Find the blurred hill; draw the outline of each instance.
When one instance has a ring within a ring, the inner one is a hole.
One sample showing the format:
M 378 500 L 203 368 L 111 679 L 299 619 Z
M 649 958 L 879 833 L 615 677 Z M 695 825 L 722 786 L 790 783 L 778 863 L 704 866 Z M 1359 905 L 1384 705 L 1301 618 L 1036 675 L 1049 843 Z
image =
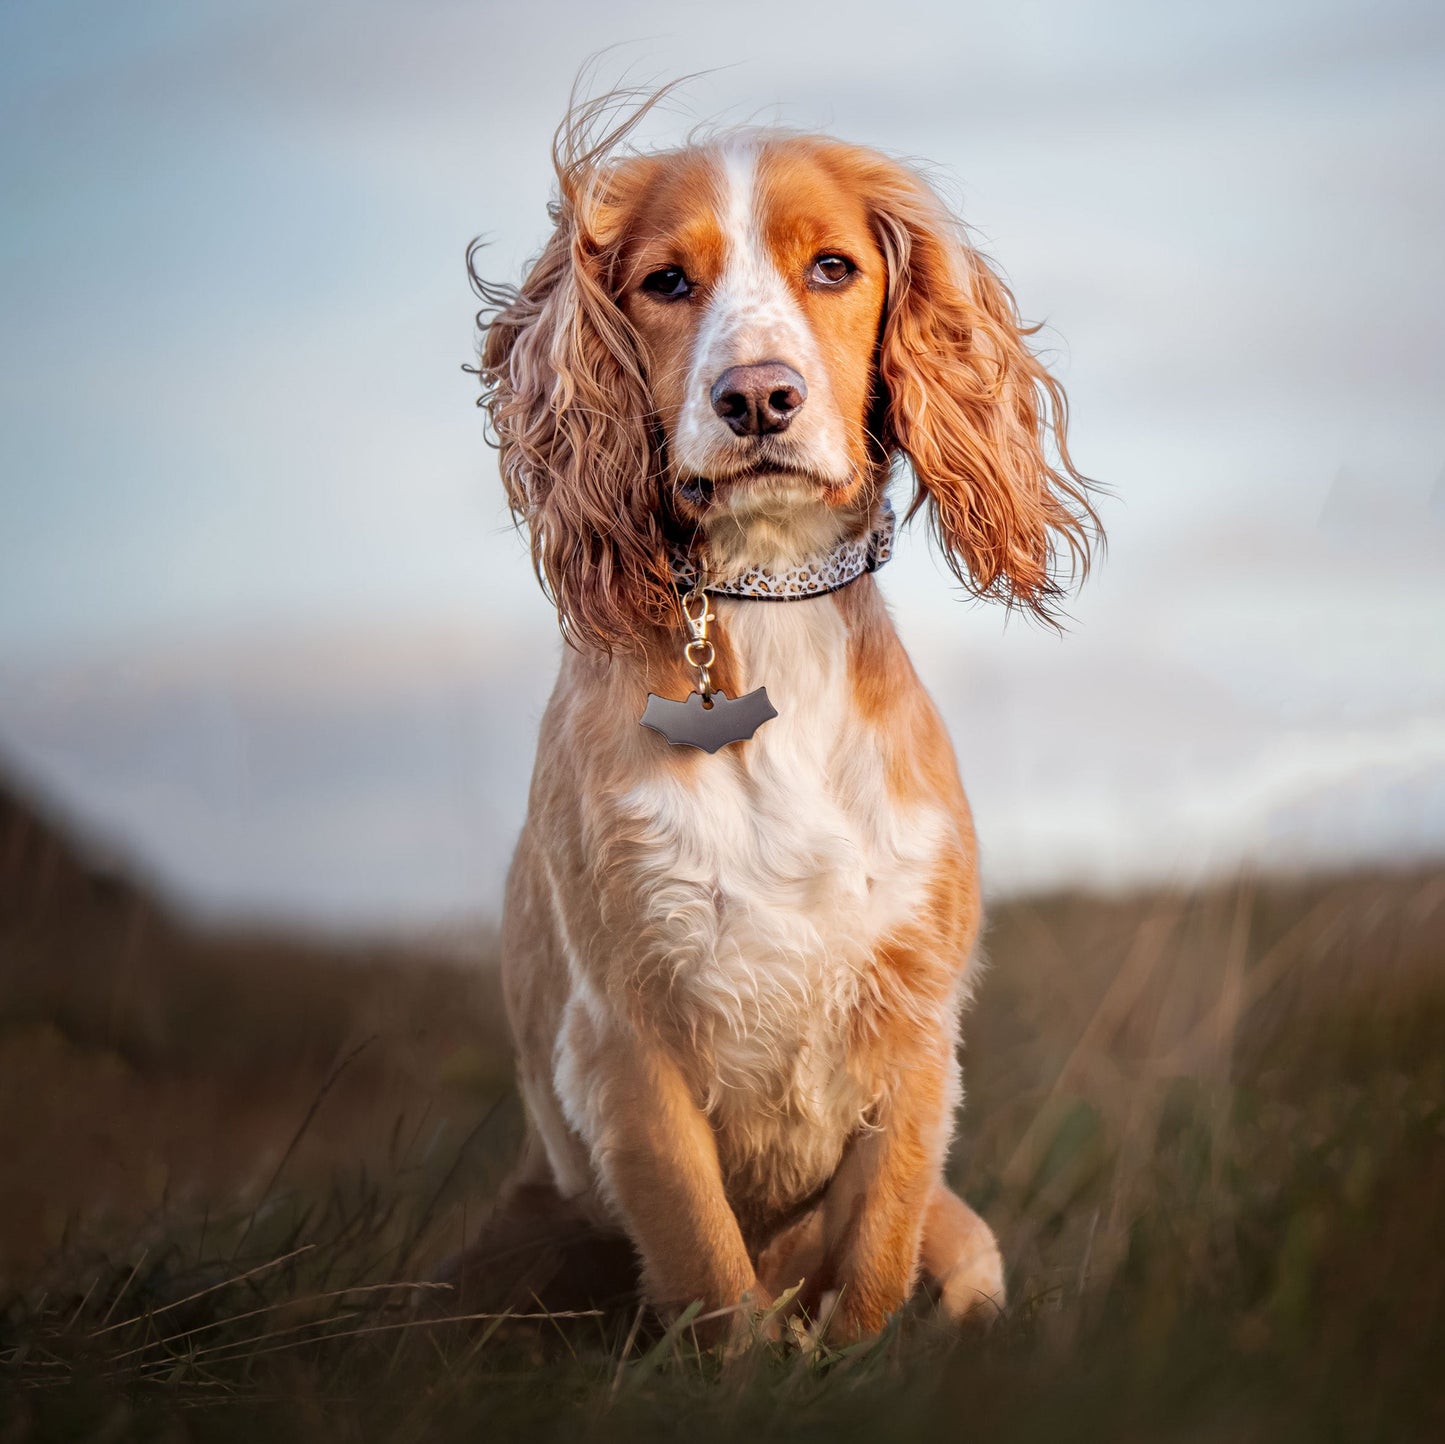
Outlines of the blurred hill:
M 176 918 L 102 849 L 74 839 L 52 813 L 0 778 L 0 1098 L 0 1148 L 9 1182 L 0 1205 L 0 1278 L 29 1276 L 57 1249 L 132 1237 L 141 1219 L 206 1198 L 245 1207 L 340 1060 L 352 1059 L 328 1093 L 326 1111 L 288 1162 L 303 1177 L 324 1178 L 337 1168 L 377 1162 L 377 1142 L 399 1119 L 442 1107 L 432 1127 L 470 1127 L 478 1091 L 491 1096 L 511 1078 L 492 938 L 486 934 L 436 938 L 431 948 L 348 944 L 199 929 Z
M 475 628 L 386 632 L 363 629 L 156 648 L 73 663 L 51 661 L 31 669 L 0 667 L 0 746 L 19 775 L 124 846 L 171 898 L 193 915 L 228 923 L 258 917 L 354 934 L 406 927 L 416 932 L 494 912 L 525 804 L 530 750 L 551 679 L 538 651 L 557 646 L 553 638 L 493 638 Z

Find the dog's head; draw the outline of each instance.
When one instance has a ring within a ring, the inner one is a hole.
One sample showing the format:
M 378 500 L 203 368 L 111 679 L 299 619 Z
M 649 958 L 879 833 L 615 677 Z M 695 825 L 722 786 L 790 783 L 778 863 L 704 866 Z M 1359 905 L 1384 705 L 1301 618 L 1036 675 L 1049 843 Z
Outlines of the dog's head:
M 925 506 L 951 567 L 970 591 L 1021 605 L 1047 619 L 1062 590 L 1060 574 L 1082 574 L 1097 530 L 1086 483 L 1067 454 L 1064 393 L 1031 351 L 1011 295 L 918 173 L 873 151 L 818 137 L 749 130 L 657 155 L 618 154 L 635 116 L 598 140 L 586 139 L 598 110 L 587 108 L 559 133 L 554 233 L 520 289 L 494 287 L 472 275 L 486 302 L 480 376 L 510 501 L 529 531 L 535 561 L 571 639 L 580 645 L 631 647 L 641 628 L 676 620 L 667 546 L 701 543 L 713 571 L 796 563 L 867 527 L 895 456 L 906 455 L 917 483 L 913 511 Z

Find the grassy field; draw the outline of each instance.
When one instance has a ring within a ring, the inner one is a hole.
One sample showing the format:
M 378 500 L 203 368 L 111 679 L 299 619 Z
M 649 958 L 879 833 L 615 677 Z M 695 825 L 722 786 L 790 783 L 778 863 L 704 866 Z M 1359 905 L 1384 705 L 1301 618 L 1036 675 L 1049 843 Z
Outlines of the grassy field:
M 1388 1441 L 1445 1438 L 1445 1248 L 1445 871 L 1274 882 L 1247 878 L 1192 894 L 1033 898 L 993 909 L 987 970 L 965 1032 L 968 1097 L 954 1154 L 953 1179 L 997 1229 L 1010 1267 L 1011 1309 L 987 1337 L 947 1338 L 920 1311 L 874 1345 L 841 1352 L 761 1346 L 725 1364 L 628 1310 L 617 1315 L 448 1321 L 417 1305 L 431 1269 L 475 1232 L 520 1136 L 490 941 L 484 934 L 360 950 L 267 937 L 208 937 L 183 927 L 125 878 L 99 870 L 14 796 L 0 797 L 0 1440 L 651 1438 Z

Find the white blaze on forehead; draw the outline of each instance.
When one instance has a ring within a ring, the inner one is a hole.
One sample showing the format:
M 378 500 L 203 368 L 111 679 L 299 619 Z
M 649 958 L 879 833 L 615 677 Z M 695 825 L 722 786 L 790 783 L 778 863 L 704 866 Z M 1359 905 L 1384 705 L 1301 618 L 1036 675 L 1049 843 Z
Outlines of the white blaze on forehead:
M 731 441 L 732 431 L 713 411 L 710 394 L 713 383 L 728 367 L 780 361 L 803 375 L 809 398 L 788 431 L 791 439 L 805 450 L 813 467 L 835 476 L 845 477 L 849 468 L 841 418 L 837 414 L 817 342 L 804 313 L 773 259 L 760 208 L 758 177 L 759 153 L 755 146 L 737 145 L 720 152 L 717 168 L 717 215 L 723 242 L 723 267 L 695 341 L 686 397 L 675 442 L 680 464 L 705 476 L 707 454 Z

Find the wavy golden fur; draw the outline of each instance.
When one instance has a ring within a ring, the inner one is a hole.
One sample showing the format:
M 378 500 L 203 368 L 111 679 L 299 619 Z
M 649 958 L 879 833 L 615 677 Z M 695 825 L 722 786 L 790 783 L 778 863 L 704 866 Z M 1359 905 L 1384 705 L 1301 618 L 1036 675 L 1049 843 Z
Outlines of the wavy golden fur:
M 480 241 L 468 247 L 468 275 L 486 306 L 477 318 L 483 341 L 478 372 L 511 508 L 530 536 L 534 563 L 571 643 L 608 650 L 634 648 L 639 630 L 676 621 L 676 605 L 666 566 L 666 543 L 688 529 L 674 503 L 664 439 L 653 411 L 636 335 L 616 300 L 626 238 L 625 179 L 640 158 L 624 152 L 625 142 L 665 90 L 608 126 L 619 97 L 608 96 L 574 107 L 555 134 L 553 155 L 558 191 L 550 212 L 556 228 L 520 288 L 488 282 L 479 274 Z M 826 147 L 853 171 L 868 200 L 888 269 L 887 306 L 878 348 L 870 432 L 876 465 L 885 479 L 896 455 L 907 456 L 917 485 L 908 516 L 925 507 L 950 568 L 968 591 L 1019 606 L 1051 623 L 1067 586 L 1084 578 L 1101 531 L 1090 498 L 1092 483 L 1076 469 L 1068 452 L 1066 396 L 1027 344 L 1040 328 L 1022 323 L 1012 293 L 968 239 L 965 228 L 918 172 L 875 151 L 799 136 L 805 144 Z

